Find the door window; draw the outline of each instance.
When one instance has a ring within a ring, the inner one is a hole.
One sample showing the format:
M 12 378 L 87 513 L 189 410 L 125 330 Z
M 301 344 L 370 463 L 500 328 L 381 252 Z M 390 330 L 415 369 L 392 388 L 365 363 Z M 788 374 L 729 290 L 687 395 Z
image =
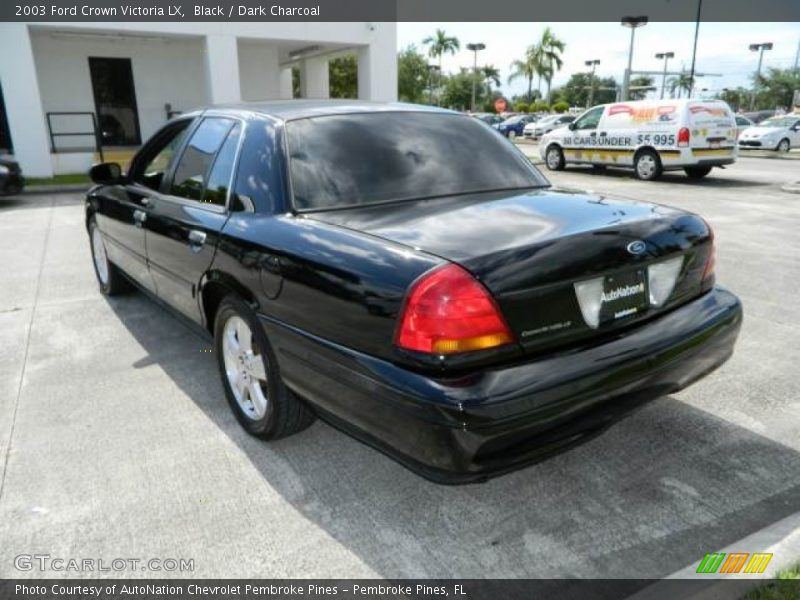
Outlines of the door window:
M 575 124 L 575 129 L 583 130 L 584 129 L 596 129 L 604 110 L 604 107 L 600 106 L 590 110 L 584 114 L 574 122 Z
M 191 123 L 190 118 L 177 123 L 163 132 L 145 146 L 134 162 L 131 173 L 132 180 L 156 191 L 160 189 L 164 176 L 173 160 L 176 153 L 180 147 Z
M 218 151 L 234 123 L 232 119 L 218 118 L 205 118 L 192 135 L 176 167 L 170 192 L 173 195 L 198 201 L 202 200 L 210 168 Z
M 229 133 L 215 160 L 209 176 L 203 201 L 223 207 L 226 203 L 228 191 L 231 181 L 238 144 L 241 132 L 241 125 L 237 123 Z

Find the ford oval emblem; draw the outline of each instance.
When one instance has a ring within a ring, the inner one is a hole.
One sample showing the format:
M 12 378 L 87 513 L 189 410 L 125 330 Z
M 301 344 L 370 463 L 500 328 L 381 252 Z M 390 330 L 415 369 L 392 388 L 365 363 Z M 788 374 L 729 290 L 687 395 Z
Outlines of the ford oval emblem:
M 627 245 L 627 251 L 634 255 L 638 255 L 643 253 L 646 249 L 646 245 L 642 240 L 638 240 L 632 242 Z

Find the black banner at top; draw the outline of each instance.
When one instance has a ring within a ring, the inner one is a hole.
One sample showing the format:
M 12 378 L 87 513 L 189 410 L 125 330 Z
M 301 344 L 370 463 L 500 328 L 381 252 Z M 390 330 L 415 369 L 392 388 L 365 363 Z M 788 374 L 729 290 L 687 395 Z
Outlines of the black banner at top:
M 650 21 L 675 22 L 699 20 L 707 22 L 800 22 L 800 0 L 493 0 L 489 3 L 485 0 L 39 0 L 3 0 L 0 4 L 0 21 L 50 22 L 91 21 L 99 22 L 140 21 L 268 22 L 303 21 L 337 22 L 356 21 L 391 22 L 509 22 L 525 21 L 536 22 L 611 22 L 627 15 L 646 15 Z

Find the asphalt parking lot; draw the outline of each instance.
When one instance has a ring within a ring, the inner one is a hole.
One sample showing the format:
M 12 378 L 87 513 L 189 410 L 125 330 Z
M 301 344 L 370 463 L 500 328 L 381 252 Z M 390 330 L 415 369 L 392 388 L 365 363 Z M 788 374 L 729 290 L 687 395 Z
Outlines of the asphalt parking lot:
M 292 438 L 268 445 L 243 433 L 225 403 L 209 344 L 139 292 L 110 300 L 99 295 L 92 270 L 80 194 L 31 194 L 0 201 L 0 577 L 42 576 L 43 572 L 15 570 L 14 556 L 40 553 L 65 558 L 194 558 L 194 571 L 170 575 L 211 577 L 661 577 L 800 511 L 800 384 L 797 377 L 800 324 L 800 195 L 782 192 L 779 184 L 799 178 L 799 161 L 747 158 L 698 182 L 676 172 L 655 183 L 635 181 L 629 173 L 576 168 L 546 175 L 556 184 L 669 204 L 703 214 L 717 231 L 717 281 L 738 293 L 744 301 L 745 321 L 735 356 L 721 369 L 681 394 L 660 398 L 590 442 L 530 468 L 478 485 L 447 487 L 425 481 L 384 456 L 320 422 Z M 68 574 L 153 576 L 152 571 Z

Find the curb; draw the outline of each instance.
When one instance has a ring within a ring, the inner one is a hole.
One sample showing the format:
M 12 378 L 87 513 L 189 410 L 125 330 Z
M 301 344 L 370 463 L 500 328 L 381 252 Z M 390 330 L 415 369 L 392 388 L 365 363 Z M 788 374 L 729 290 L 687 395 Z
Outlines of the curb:
M 664 577 L 665 581 L 679 579 L 696 581 L 701 577 L 706 583 L 703 589 L 687 597 L 693 600 L 710 600 L 718 598 L 728 598 L 721 592 L 729 590 L 725 585 L 735 581 L 743 586 L 736 590 L 744 594 L 749 589 L 759 587 L 775 579 L 778 573 L 797 564 L 800 560 L 800 512 L 797 512 L 717 551 L 726 553 L 739 552 L 759 553 L 766 552 L 774 555 L 764 573 L 759 575 L 747 575 L 697 574 L 696 570 L 701 558 L 682 569 Z M 675 588 L 667 582 L 662 581 L 649 586 L 630 596 L 625 600 L 672 600 Z

